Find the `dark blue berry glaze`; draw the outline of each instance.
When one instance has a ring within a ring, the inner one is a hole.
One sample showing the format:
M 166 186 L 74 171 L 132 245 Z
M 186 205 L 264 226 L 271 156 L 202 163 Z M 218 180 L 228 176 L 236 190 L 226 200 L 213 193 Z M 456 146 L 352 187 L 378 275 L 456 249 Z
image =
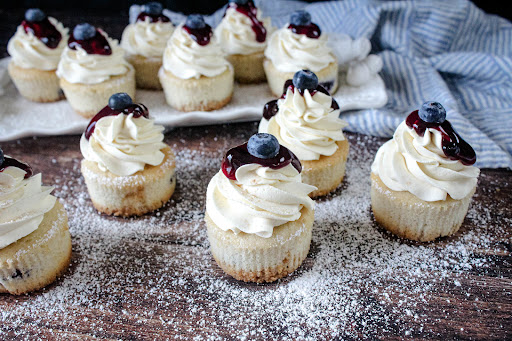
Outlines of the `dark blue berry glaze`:
M 110 55 L 112 54 L 112 50 L 105 36 L 96 28 L 96 33 L 93 38 L 82 40 L 76 39 L 72 33 L 68 41 L 68 45 L 70 49 L 76 50 L 77 46 L 79 46 L 83 49 L 89 54 Z
M 155 15 L 149 14 L 145 12 L 141 12 L 138 16 L 136 20 L 137 21 L 142 21 L 142 22 L 146 20 L 146 18 L 149 18 L 149 22 L 153 23 L 156 22 L 171 22 L 170 18 L 161 13 L 162 14 Z
M 248 17 L 251 21 L 251 27 L 256 37 L 256 41 L 261 43 L 266 40 L 267 31 L 262 22 L 257 19 L 257 9 L 254 4 L 253 0 L 249 0 L 244 4 L 238 4 L 235 2 L 231 2 L 228 4 L 228 8 L 233 8 L 240 13 Z
M 42 21 L 32 22 L 25 20 L 21 24 L 27 34 L 31 33 L 47 46 L 47 47 L 51 49 L 55 49 L 59 44 L 62 38 L 61 34 L 56 28 L 49 20 L 47 16 Z
M 85 130 L 84 134 L 87 141 L 94 132 L 96 123 L 102 118 L 109 116 L 116 116 L 122 114 L 126 115 L 133 114 L 133 117 L 136 118 L 142 117 L 149 118 L 149 113 L 147 108 L 142 104 L 133 104 L 133 103 L 121 110 L 116 110 L 111 108 L 107 105 L 97 114 L 92 118 Z
M 25 180 L 33 175 L 33 171 L 31 167 L 27 164 L 21 162 L 13 158 L 8 157 L 4 157 L 3 161 L 0 165 L 0 172 L 2 172 L 8 167 L 15 167 L 20 169 L 26 172 L 25 177 L 24 175 Z
M 288 27 L 293 33 L 305 35 L 310 38 L 314 39 L 318 39 L 320 37 L 321 33 L 319 26 L 313 23 L 308 24 L 310 25 L 296 25 L 290 24 Z
M 204 46 L 208 44 L 209 44 L 211 37 L 213 33 L 211 28 L 212 27 L 207 24 L 202 28 L 194 29 L 184 25 L 183 28 L 200 46 Z

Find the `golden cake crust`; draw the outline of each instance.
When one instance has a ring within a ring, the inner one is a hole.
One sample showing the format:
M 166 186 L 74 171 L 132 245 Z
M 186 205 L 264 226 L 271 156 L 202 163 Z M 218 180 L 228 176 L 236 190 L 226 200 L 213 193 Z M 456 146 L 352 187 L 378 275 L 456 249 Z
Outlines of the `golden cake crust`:
M 58 101 L 65 98 L 60 86 L 59 79 L 55 72 L 57 70 L 41 70 L 33 68 L 28 69 L 19 67 L 12 59 L 8 65 L 8 72 L 16 87 L 22 96 L 32 101 L 37 102 L 45 103 Z
M 265 72 L 263 67 L 264 53 L 263 51 L 245 55 L 237 54 L 229 55 L 226 57 L 233 66 L 235 71 L 235 80 L 240 83 L 245 84 L 252 84 L 264 82 L 266 78 Z
M 135 74 L 136 84 L 137 88 L 143 89 L 154 90 L 162 90 L 162 86 L 158 77 L 158 72 L 162 65 L 162 58 L 155 58 L 157 57 L 148 58 L 144 56 L 138 55 L 130 55 L 132 54 L 126 56 L 127 61 L 135 68 Z

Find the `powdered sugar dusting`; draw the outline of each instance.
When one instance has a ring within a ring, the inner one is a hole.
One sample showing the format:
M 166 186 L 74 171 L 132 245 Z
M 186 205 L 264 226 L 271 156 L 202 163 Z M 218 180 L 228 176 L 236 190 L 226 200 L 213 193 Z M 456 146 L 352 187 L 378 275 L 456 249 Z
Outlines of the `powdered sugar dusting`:
M 263 285 L 246 284 L 232 279 L 219 269 L 209 253 L 204 218 L 204 203 L 207 184 L 219 168 L 223 151 L 215 153 L 184 148 L 182 144 L 173 146 L 177 153 L 177 189 L 171 201 L 154 214 L 132 219 L 113 218 L 98 214 L 91 206 L 80 171 L 79 160 L 59 179 L 54 194 L 62 198 L 69 215 L 74 254 L 73 263 L 67 274 L 56 284 L 39 293 L 18 298 L 17 304 L 6 305 L 0 299 L 0 334 L 29 338 L 23 327 L 28 324 L 62 338 L 72 338 L 81 333 L 97 337 L 144 339 L 163 338 L 182 339 L 309 339 L 373 337 L 394 334 L 405 336 L 428 332 L 440 317 L 427 309 L 443 294 L 448 302 L 456 293 L 460 304 L 461 291 L 469 301 L 478 300 L 479 294 L 466 284 L 474 273 L 492 272 L 496 265 L 487 258 L 475 256 L 483 249 L 492 249 L 494 254 L 510 254 L 496 240 L 496 235 L 505 234 L 512 221 L 507 215 L 491 216 L 493 206 L 472 205 L 464 228 L 455 236 L 429 245 L 402 241 L 375 227 L 370 208 L 370 166 L 375 150 L 367 148 L 372 138 L 349 134 L 351 148 L 345 182 L 335 194 L 317 200 L 311 250 L 303 265 L 292 275 L 276 283 Z M 470 324 L 461 334 L 472 333 Z

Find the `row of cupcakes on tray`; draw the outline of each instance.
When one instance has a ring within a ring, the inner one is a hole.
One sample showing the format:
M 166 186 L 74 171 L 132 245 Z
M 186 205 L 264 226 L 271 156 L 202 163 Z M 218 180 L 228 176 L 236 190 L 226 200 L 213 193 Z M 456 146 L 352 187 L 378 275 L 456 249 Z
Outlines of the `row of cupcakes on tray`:
M 212 254 L 219 266 L 228 274 L 239 280 L 254 282 L 272 282 L 289 274 L 299 267 L 309 252 L 313 227 L 315 203 L 312 198 L 326 194 L 336 189 L 343 179 L 349 144 L 341 131 L 345 124 L 338 116 L 340 108 L 311 71 L 304 70 L 298 72 L 289 80 L 280 98 L 267 104 L 257 133 L 244 144 L 228 149 L 221 163 L 219 172 L 212 177 L 206 190 L 205 221 Z M 397 129 L 393 138 L 380 148 L 371 167 L 371 205 L 376 221 L 385 228 L 400 237 L 421 241 L 429 241 L 454 234 L 462 224 L 476 187 L 479 170 L 473 166 L 476 160 L 475 152 L 455 131 L 446 118 L 446 111 L 438 102 L 426 102 L 417 110 L 413 111 Z M 162 207 L 173 194 L 176 184 L 174 152 L 164 142 L 163 127 L 155 124 L 145 105 L 134 103 L 127 93 L 119 93 L 111 96 L 107 104 L 90 122 L 82 136 L 80 146 L 84 158 L 81 170 L 94 207 L 103 213 L 121 216 L 138 216 Z M 71 252 L 71 239 L 68 229 L 66 212 L 57 199 L 51 195 L 52 187 L 41 186 L 41 174 L 33 175 L 31 167 L 0 152 L 0 292 L 19 294 L 38 289 L 48 284 L 67 268 Z
M 76 25 L 71 32 L 54 18 L 48 16 L 39 9 L 28 9 L 22 23 L 8 43 L 8 51 L 12 58 L 8 70 L 13 82 L 24 97 L 37 102 L 50 102 L 66 98 L 77 113 L 87 118 L 92 117 L 114 93 L 125 92 L 135 99 L 136 88 L 163 90 L 168 104 L 180 111 L 207 111 L 221 108 L 232 99 L 235 79 L 241 83 L 257 83 L 267 80 L 273 94 L 278 97 L 284 84 L 297 70 L 308 69 L 316 73 L 322 86 L 332 93 L 338 88 L 338 61 L 318 25 L 312 22 L 309 12 L 301 10 L 291 14 L 289 22 L 278 30 L 272 28 L 269 18 L 262 18 L 261 12 L 251 0 L 236 0 L 228 3 L 224 17 L 215 29 L 209 26 L 201 15 L 191 15 L 176 27 L 164 13 L 161 3 L 153 2 L 135 8 L 134 19 L 124 30 L 120 44 L 103 30 L 86 23 Z M 344 48 L 350 55 L 345 62 L 346 78 L 342 81 L 356 87 L 371 80 L 382 68 L 382 62 L 378 56 L 368 55 L 371 45 L 367 39 L 353 41 L 350 39 Z

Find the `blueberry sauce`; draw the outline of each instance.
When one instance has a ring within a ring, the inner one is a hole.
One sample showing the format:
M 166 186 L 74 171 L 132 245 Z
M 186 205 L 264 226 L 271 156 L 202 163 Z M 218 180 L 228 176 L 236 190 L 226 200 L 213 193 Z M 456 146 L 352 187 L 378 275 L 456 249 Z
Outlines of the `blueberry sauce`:
M 228 150 L 222 162 L 222 166 L 221 167 L 224 174 L 229 180 L 236 180 L 236 176 L 235 176 L 237 169 L 246 164 L 256 164 L 273 169 L 279 169 L 284 167 L 291 163 L 294 168 L 299 172 L 301 172 L 302 168 L 300 161 L 293 153 L 284 146 L 280 146 L 280 149 L 278 153 L 275 157 L 267 159 L 258 158 L 250 154 L 247 149 L 247 142 L 241 145 Z
M 458 135 L 458 134 L 447 119 L 442 123 L 429 123 L 421 120 L 418 114 L 418 110 L 414 111 L 407 117 L 406 122 L 407 126 L 414 129 L 419 136 L 423 136 L 427 128 L 434 129 L 440 131 L 442 135 L 442 148 L 445 155 L 452 160 L 459 160 L 465 165 L 473 165 L 476 161 L 476 154 L 472 147 Z
M 89 54 L 110 55 L 112 54 L 112 50 L 105 36 L 96 28 L 96 33 L 94 37 L 89 39 L 79 40 L 75 38 L 72 33 L 69 39 L 68 44 L 69 48 L 76 50 L 77 46 L 79 46 L 83 49 Z
M 156 15 L 152 15 L 144 12 L 141 12 L 138 16 L 136 20 L 136 21 L 140 21 L 142 22 L 146 20 L 146 18 L 149 18 L 149 22 L 153 23 L 156 22 L 171 22 L 170 18 L 169 18 L 163 14 Z
M 15 167 L 20 169 L 26 172 L 25 177 L 24 175 L 25 180 L 33 175 L 33 171 L 31 167 L 27 164 L 21 162 L 15 159 L 6 156 L 4 160 L 0 165 L 0 172 L 2 172 L 8 167 Z
M 296 25 L 290 24 L 288 27 L 293 33 L 305 35 L 310 38 L 314 39 L 318 39 L 320 37 L 321 33 L 319 26 L 313 23 L 308 24 L 310 25 Z
M 266 40 L 267 31 L 264 26 L 262 22 L 258 20 L 257 15 L 257 9 L 255 6 L 253 1 L 248 1 L 247 4 L 243 5 L 236 4 L 236 2 L 230 2 L 227 8 L 233 8 L 240 13 L 246 16 L 250 19 L 252 24 L 251 27 L 256 37 L 256 41 L 261 43 Z
M 268 102 L 264 105 L 263 112 L 263 116 L 266 120 L 270 120 L 271 118 L 277 114 L 278 110 L 277 99 Z M 289 87 L 294 93 L 296 87 L 293 85 L 293 81 L 290 79 L 285 82 L 285 84 L 283 89 L 283 93 L 280 99 L 286 98 L 286 93 Z M 320 92 L 330 96 L 329 92 L 321 85 L 319 84 L 315 90 L 309 91 L 312 97 L 316 92 Z M 340 108 L 336 100 L 332 98 L 331 108 L 334 110 L 338 110 Z M 302 96 L 303 94 L 302 90 L 299 89 L 299 92 Z
M 211 37 L 213 33 L 211 28 L 212 27 L 205 23 L 205 27 L 196 29 L 188 27 L 189 26 L 184 25 L 183 28 L 200 46 L 204 46 L 208 44 L 209 44 Z
M 24 20 L 21 24 L 27 34 L 32 33 L 42 42 L 50 49 L 55 49 L 59 44 L 62 38 L 61 34 L 56 28 L 49 20 L 47 16 L 44 20 L 36 22 L 31 22 Z
M 142 117 L 149 118 L 149 113 L 147 108 L 142 104 L 129 104 L 125 109 L 121 110 L 115 110 L 111 108 L 107 105 L 97 114 L 92 118 L 85 130 L 84 136 L 88 140 L 93 133 L 95 129 L 96 124 L 101 118 L 109 116 L 116 116 L 120 114 L 124 114 L 126 115 L 133 114 L 133 117 L 136 118 Z

